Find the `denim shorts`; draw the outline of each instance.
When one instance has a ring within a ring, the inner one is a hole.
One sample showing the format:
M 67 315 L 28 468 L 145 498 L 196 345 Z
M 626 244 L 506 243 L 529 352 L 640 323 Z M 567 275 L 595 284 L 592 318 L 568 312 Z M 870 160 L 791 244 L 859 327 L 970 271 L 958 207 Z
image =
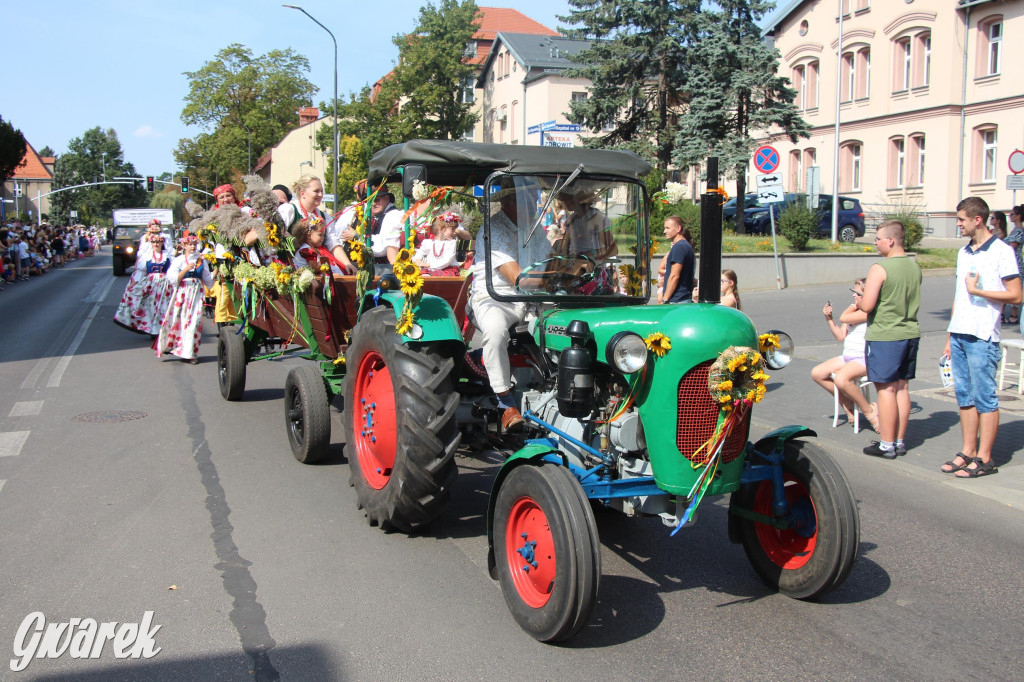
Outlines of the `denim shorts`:
M 972 335 L 952 333 L 950 339 L 952 372 L 957 403 L 960 408 L 975 407 L 978 413 L 990 413 L 998 410 L 998 402 L 996 390 L 996 376 L 998 364 L 1001 358 L 999 343 L 980 339 Z
M 891 383 L 900 380 L 907 380 L 914 379 L 916 375 L 916 362 L 919 343 L 919 338 L 894 341 L 867 341 L 865 345 L 865 362 L 868 380 L 874 383 Z

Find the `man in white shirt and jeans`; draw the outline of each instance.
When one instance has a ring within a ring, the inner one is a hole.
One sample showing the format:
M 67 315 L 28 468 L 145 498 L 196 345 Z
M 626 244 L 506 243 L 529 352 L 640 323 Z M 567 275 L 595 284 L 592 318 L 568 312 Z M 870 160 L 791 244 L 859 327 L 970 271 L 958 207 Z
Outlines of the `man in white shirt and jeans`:
M 950 357 L 963 439 L 962 449 L 940 469 L 961 478 L 974 478 L 999 472 L 992 461 L 992 449 L 999 426 L 998 400 L 996 393 L 996 370 L 1001 357 L 1000 336 L 1001 311 L 1004 304 L 1019 304 L 1022 299 L 1021 279 L 1013 249 L 994 235 L 987 227 L 989 207 L 980 197 L 968 197 L 957 205 L 957 225 L 971 241 L 958 252 L 955 295 L 944 353 Z

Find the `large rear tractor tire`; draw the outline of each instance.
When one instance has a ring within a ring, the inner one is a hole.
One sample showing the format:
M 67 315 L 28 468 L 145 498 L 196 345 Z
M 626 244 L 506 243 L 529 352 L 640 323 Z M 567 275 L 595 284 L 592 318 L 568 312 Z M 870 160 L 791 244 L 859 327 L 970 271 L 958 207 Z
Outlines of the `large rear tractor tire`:
M 395 317 L 391 308 L 378 307 L 363 314 L 352 333 L 352 341 L 346 354 L 347 374 L 345 379 L 346 437 L 345 452 L 350 468 L 350 481 L 370 524 L 410 533 L 440 515 L 447 503 L 457 472 L 454 455 L 460 441 L 455 415 L 459 400 L 453 384 L 454 361 L 438 349 L 425 343 L 414 347 L 404 345 L 394 331 Z
M 848 576 L 856 559 L 859 543 L 859 516 L 854 495 L 843 472 L 829 455 L 814 444 L 802 441 L 790 441 L 785 445 L 783 466 L 786 498 L 793 515 L 792 527 L 783 528 L 741 517 L 737 518 L 740 542 L 759 577 L 771 588 L 796 599 L 814 599 L 841 585 Z M 773 484 L 769 479 L 746 485 L 731 496 L 730 505 L 772 518 Z
M 600 544 L 593 513 L 578 483 L 566 469 L 554 464 L 521 465 L 508 474 L 497 494 L 493 529 L 495 561 L 504 597 L 513 616 L 522 629 L 539 641 L 552 642 L 570 638 L 586 625 L 597 601 L 600 578 Z
M 330 406 L 326 387 L 322 376 L 317 367 L 305 365 L 291 369 L 287 377 L 285 391 L 285 415 L 289 442 L 294 456 L 299 462 L 308 464 L 317 462 L 325 458 L 329 449 L 331 428 L 330 419 Z
M 241 399 L 245 389 L 246 377 L 246 362 L 245 337 L 237 332 L 237 328 L 231 327 L 226 327 L 221 329 L 218 336 L 217 357 L 218 380 L 221 394 L 226 401 L 237 401 Z

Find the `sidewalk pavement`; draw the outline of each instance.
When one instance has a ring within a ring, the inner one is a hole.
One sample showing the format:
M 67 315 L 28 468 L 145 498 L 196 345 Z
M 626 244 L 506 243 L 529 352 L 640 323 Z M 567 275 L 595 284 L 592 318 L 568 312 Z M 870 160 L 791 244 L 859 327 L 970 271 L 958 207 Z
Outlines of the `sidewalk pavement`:
M 959 451 L 961 443 L 958 409 L 952 389 L 942 389 L 937 366 L 933 367 L 930 359 L 939 356 L 944 339 L 922 339 L 916 380 L 911 381 L 912 409 L 907 437 L 908 455 L 892 460 L 870 457 L 880 465 L 894 467 L 930 480 L 987 497 L 1024 511 L 1024 454 L 1017 452 L 1024 441 L 1024 396 L 1018 395 L 1016 384 L 999 392 L 1001 422 L 993 455 L 999 474 L 973 479 L 960 479 L 940 471 L 940 466 Z M 788 424 L 802 424 L 815 430 L 821 445 L 841 459 L 847 457 L 869 458 L 861 449 L 879 438 L 862 415 L 860 422 L 860 432 L 854 435 L 852 424 L 841 415 L 837 428 L 832 428 L 832 401 L 809 378 L 811 368 L 817 363 L 835 355 L 835 345 L 824 347 L 798 349 L 798 356 L 789 367 L 775 372 L 768 384 L 769 392 L 753 413 L 752 425 L 769 430 Z M 758 434 L 752 428 L 751 439 Z

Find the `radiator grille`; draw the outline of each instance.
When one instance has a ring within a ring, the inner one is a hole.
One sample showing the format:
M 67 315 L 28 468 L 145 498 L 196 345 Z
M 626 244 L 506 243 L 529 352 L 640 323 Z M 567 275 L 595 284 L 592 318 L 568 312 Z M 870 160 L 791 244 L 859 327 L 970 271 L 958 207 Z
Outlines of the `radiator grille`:
M 712 454 L 704 449 L 695 459 L 692 454 L 713 435 L 718 418 L 719 408 L 713 400 L 708 389 L 708 377 L 713 361 L 709 360 L 694 367 L 682 379 L 679 384 L 677 406 L 677 447 L 682 455 L 693 462 L 703 464 Z M 745 445 L 749 428 L 750 411 L 748 410 L 726 441 L 722 455 L 722 463 L 730 462 L 741 454 Z

